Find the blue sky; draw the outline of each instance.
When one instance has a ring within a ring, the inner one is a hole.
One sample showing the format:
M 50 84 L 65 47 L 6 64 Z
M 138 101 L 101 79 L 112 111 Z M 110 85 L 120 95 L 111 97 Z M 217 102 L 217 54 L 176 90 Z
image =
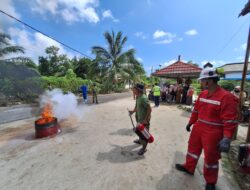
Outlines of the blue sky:
M 125 49 L 132 48 L 136 48 L 136 57 L 143 63 L 145 70 L 149 73 L 152 67 L 157 70 L 160 65 L 164 66 L 168 65 L 177 59 L 179 54 L 184 61 L 192 61 L 202 66 L 205 62 L 210 61 L 216 66 L 228 63 L 237 62 L 243 62 L 244 58 L 249 24 L 250 22 L 250 14 L 246 16 L 238 18 L 237 16 L 247 2 L 247 0 L 168 0 L 49 0 L 2 0 L 0 9 L 14 16 L 49 35 L 91 57 L 95 58 L 91 53 L 91 47 L 96 45 L 106 47 L 103 32 L 114 30 L 115 32 L 122 31 L 128 38 Z M 44 55 L 44 49 L 51 45 L 56 45 L 60 47 L 60 53 L 64 53 L 71 57 L 77 54 L 42 35 L 8 18 L 4 14 L 0 13 L 0 30 L 9 34 L 12 36 L 12 43 L 25 47 L 27 56 L 32 57 L 36 63 L 38 55 Z

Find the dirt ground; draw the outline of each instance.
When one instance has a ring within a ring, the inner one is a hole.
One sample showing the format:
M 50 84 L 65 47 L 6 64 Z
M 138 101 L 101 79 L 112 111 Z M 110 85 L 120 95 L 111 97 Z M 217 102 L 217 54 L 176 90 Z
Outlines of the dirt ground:
M 193 177 L 174 170 L 174 164 L 184 162 L 189 134 L 185 130 L 185 126 L 188 121 L 189 114 L 175 106 L 163 105 L 158 108 L 153 108 L 151 123 L 151 132 L 155 138 L 155 143 L 149 144 L 147 153 L 143 156 L 138 156 L 137 153 L 140 147 L 132 143 L 136 136 L 133 132 L 129 117 L 128 118 L 127 108 L 133 108 L 135 101 L 130 97 L 96 105 L 80 105 L 79 110 L 83 116 L 79 119 L 73 117 L 61 122 L 62 132 L 57 137 L 38 140 L 34 139 L 34 118 L 3 124 L 0 127 L 0 189 L 9 190 L 29 189 L 48 190 L 73 190 L 77 189 L 86 190 L 197 190 L 204 189 L 204 182 L 202 174 L 202 168 L 203 160 L 201 156 L 199 165 Z M 218 188 L 222 190 L 237 190 L 238 186 L 233 183 L 233 179 L 227 180 L 227 176 L 220 169 Z

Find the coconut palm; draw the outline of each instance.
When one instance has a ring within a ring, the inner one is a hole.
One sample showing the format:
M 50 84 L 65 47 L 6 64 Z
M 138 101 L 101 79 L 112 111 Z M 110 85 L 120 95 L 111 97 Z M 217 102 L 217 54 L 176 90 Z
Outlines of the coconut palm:
M 138 69 L 136 70 L 132 70 L 137 67 L 141 67 L 141 71 L 143 69 L 141 65 L 135 58 L 135 49 L 131 49 L 124 51 L 123 50 L 124 46 L 127 41 L 127 36 L 123 37 L 122 33 L 120 30 L 116 35 L 113 30 L 112 33 L 106 32 L 105 31 L 104 36 L 107 42 L 107 48 L 96 46 L 92 47 L 92 51 L 96 56 L 95 66 L 97 62 L 100 69 L 101 67 L 101 75 L 105 78 L 105 82 L 110 83 L 108 84 L 112 83 L 117 86 L 118 81 L 121 80 L 125 80 L 128 78 L 132 77 L 133 72 L 138 71 Z
M 20 46 L 14 46 L 10 44 L 11 37 L 8 35 L 0 32 L 0 60 L 5 60 L 5 56 L 10 54 L 13 53 L 24 53 L 24 48 Z
M 23 47 L 19 46 L 11 45 L 10 41 L 11 39 L 11 37 L 7 34 L 1 33 L 0 31 L 0 61 L 11 62 L 17 64 L 24 65 L 26 66 L 34 69 L 37 70 L 37 66 L 34 62 L 34 61 L 27 57 L 20 56 L 16 57 L 9 56 L 7 59 L 6 56 L 10 55 L 11 54 L 16 54 L 20 53 L 24 54 L 25 52 Z

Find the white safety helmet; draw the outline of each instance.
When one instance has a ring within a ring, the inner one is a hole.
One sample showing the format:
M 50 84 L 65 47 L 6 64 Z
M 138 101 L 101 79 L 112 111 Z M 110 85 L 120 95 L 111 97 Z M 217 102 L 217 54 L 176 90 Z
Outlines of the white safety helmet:
M 197 79 L 199 80 L 207 78 L 210 78 L 219 77 L 219 76 L 215 68 L 206 68 L 202 70 L 200 74 L 200 77 Z

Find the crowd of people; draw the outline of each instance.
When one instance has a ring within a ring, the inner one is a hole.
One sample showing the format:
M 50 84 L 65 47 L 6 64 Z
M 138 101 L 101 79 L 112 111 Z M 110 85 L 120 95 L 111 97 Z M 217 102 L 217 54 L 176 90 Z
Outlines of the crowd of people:
M 164 84 L 160 86 L 159 86 L 157 82 L 156 84 L 152 86 L 152 88 L 149 93 L 148 98 L 155 101 L 155 106 L 158 107 L 160 101 L 169 103 L 184 104 L 188 105 L 192 105 L 193 102 L 194 88 L 191 86 L 189 81 L 187 81 L 183 84 L 182 83 L 170 84 Z

